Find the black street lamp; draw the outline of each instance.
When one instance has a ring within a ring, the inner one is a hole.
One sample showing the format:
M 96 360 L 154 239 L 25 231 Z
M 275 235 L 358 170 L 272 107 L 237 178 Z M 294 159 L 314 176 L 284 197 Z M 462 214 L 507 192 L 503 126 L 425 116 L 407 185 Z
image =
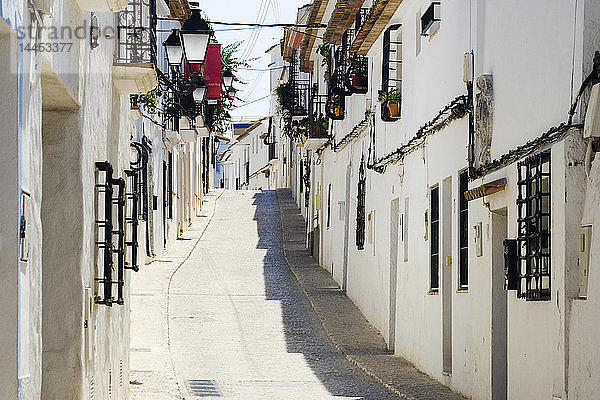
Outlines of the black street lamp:
M 225 89 L 226 92 L 229 92 L 233 85 L 234 79 L 235 78 L 231 70 L 232 69 L 228 69 L 223 72 L 222 76 L 223 80 L 223 85 Z
M 201 103 L 204 101 L 207 91 L 208 87 L 204 81 L 203 79 L 199 79 L 198 82 L 197 87 L 194 89 L 193 94 L 194 101 L 197 103 Z
M 213 32 L 206 20 L 202 18 L 200 9 L 191 9 L 191 15 L 185 22 L 179 32 L 184 55 L 188 64 L 200 64 L 204 63 L 210 39 L 213 34 Z
M 183 49 L 181 44 L 181 40 L 179 36 L 179 32 L 177 29 L 173 29 L 172 32 L 167 39 L 163 42 L 163 46 L 165 47 L 167 59 L 169 66 L 180 66 L 183 60 Z

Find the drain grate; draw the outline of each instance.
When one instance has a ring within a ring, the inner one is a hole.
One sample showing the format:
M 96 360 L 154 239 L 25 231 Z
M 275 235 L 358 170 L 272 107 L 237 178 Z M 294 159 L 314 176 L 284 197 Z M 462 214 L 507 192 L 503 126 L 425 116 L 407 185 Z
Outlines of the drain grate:
M 197 397 L 222 397 L 222 393 L 217 383 L 213 380 L 190 380 L 186 381 L 188 389 L 191 395 Z

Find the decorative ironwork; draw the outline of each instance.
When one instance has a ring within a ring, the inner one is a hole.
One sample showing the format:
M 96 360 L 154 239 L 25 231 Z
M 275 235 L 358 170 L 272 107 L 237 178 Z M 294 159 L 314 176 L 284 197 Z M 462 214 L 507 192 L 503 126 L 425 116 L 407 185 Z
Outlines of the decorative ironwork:
M 329 121 L 327 117 L 327 108 L 328 96 L 319 94 L 318 91 L 318 85 L 314 84 L 311 91 L 309 111 L 308 134 L 309 138 L 328 138 Z
M 435 291 L 439 290 L 439 280 L 440 246 L 440 223 L 439 219 L 440 215 L 439 208 L 439 187 L 433 187 L 430 192 L 430 214 L 431 218 L 430 227 L 431 236 L 430 245 L 430 290 Z
M 294 51 L 292 56 L 290 68 L 290 81 L 293 92 L 293 107 L 291 111 L 293 116 L 307 116 L 308 112 L 310 95 L 310 79 L 301 79 L 301 75 L 298 52 Z
M 109 162 L 96 162 L 96 167 L 98 171 L 98 177 L 95 186 L 98 205 L 96 219 L 98 235 L 95 242 L 101 254 L 102 266 L 102 277 L 97 277 L 96 281 L 102 286 L 102 295 L 96 297 L 96 303 L 111 306 L 115 304 L 123 305 L 124 301 L 123 291 L 124 283 L 125 232 L 124 225 L 124 212 L 125 202 L 124 198 L 125 182 L 122 178 L 118 179 L 113 178 L 113 168 Z M 113 281 L 113 269 L 116 261 L 117 267 L 117 281 Z M 113 284 L 117 284 L 117 299 L 113 298 Z M 115 214 L 118 221 L 114 221 Z M 117 188 L 115 198 L 115 185 Z M 116 213 L 113 209 L 116 205 Z
M 400 115 L 401 105 L 402 79 L 402 41 L 398 40 L 394 41 L 391 38 L 392 32 L 396 32 L 402 28 L 402 24 L 394 24 L 387 28 L 384 33 L 383 44 L 382 82 L 381 93 L 389 93 L 391 89 L 395 89 L 401 97 L 397 99 L 398 107 L 398 116 Z M 388 106 L 388 101 L 382 102 L 381 113 L 381 120 L 388 122 L 398 121 L 399 117 L 393 117 Z
M 305 168 L 305 172 L 303 178 L 304 184 L 305 206 L 307 208 L 309 207 L 310 203 L 311 181 L 310 183 L 311 173 L 310 159 L 307 156 L 307 160 L 304 163 Z
M 364 22 L 365 22 L 370 11 L 370 8 L 360 8 L 356 15 L 355 23 L 354 26 L 355 32 L 359 33 L 358 32 L 362 26 Z
M 356 244 L 358 250 L 363 250 L 365 242 L 365 224 L 366 212 L 365 214 L 366 206 L 366 186 L 365 165 L 364 154 L 361 160 L 359 171 L 357 206 L 356 233 Z
M 154 0 L 129 0 L 127 7 L 122 11 L 117 14 L 118 27 L 117 30 L 118 39 L 117 54 L 117 63 L 122 64 L 156 64 L 156 22 L 153 16 L 157 14 L 154 9 L 156 6 Z
M 551 209 L 550 154 L 549 150 L 532 156 L 517 164 L 518 172 L 518 197 L 517 201 L 519 230 L 517 239 L 518 249 L 519 278 L 520 282 L 517 297 L 529 300 L 549 300 L 551 296 L 551 253 L 550 249 Z

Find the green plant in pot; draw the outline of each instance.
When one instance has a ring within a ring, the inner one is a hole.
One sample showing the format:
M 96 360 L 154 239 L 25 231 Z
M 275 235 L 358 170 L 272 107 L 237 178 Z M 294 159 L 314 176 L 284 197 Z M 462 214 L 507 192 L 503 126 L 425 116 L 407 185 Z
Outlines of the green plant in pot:
M 367 79 L 364 73 L 363 68 L 363 59 L 356 54 L 352 53 L 348 60 L 349 66 L 348 71 L 350 82 L 353 87 L 357 89 L 363 89 L 367 87 Z
M 329 112 L 336 117 L 342 117 L 344 112 L 341 103 L 343 100 L 340 95 L 336 93 L 332 93 L 328 101 L 327 108 L 328 106 L 328 112 Z
M 325 136 L 327 134 L 328 126 L 328 118 L 321 114 L 320 115 L 313 120 L 312 120 L 310 125 L 313 135 L 317 137 Z
M 383 106 L 387 106 L 389 118 L 400 118 L 400 111 L 401 93 L 397 88 L 392 88 L 387 91 L 381 91 L 379 97 L 379 101 Z

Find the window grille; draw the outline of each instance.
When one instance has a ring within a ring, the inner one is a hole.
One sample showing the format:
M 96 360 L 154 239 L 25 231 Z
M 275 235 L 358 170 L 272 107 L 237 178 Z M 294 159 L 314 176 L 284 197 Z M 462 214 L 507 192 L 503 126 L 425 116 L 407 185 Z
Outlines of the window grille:
M 460 174 L 459 179 L 459 247 L 459 289 L 464 290 L 468 288 L 468 239 L 469 230 L 468 219 L 468 201 L 464 195 L 468 190 L 468 171 L 466 170 Z
M 551 296 L 551 282 L 550 235 L 551 213 L 550 152 L 548 151 L 529 157 L 518 164 L 518 197 L 517 201 L 518 213 L 518 250 L 519 278 L 520 282 L 517 297 L 529 300 L 549 300 Z
M 305 207 L 308 208 L 310 204 L 310 196 L 311 182 L 310 184 L 311 173 L 310 158 L 309 160 L 307 156 L 307 160 L 305 162 L 304 187 L 305 185 Z
M 366 203 L 366 184 L 365 167 L 364 154 L 362 158 L 359 171 L 358 190 L 357 203 L 356 237 L 356 243 L 358 250 L 363 250 L 365 242 L 365 222 L 366 214 L 365 216 Z
M 439 251 L 440 247 L 439 226 L 439 187 L 435 187 L 431 189 L 430 196 L 430 229 L 431 233 L 430 250 L 430 291 L 439 291 Z
M 117 13 L 117 19 L 118 27 L 117 31 L 118 39 L 117 64 L 141 64 L 156 63 L 156 30 L 154 18 L 155 12 L 152 8 L 155 7 L 155 2 L 150 0 L 129 0 L 127 6 L 124 10 Z
M 293 105 L 292 116 L 307 116 L 308 114 L 310 91 L 310 80 L 306 79 L 301 79 L 301 75 L 298 51 L 294 51 L 292 55 L 290 69 L 290 82 L 293 89 Z
M 327 117 L 326 107 L 327 105 L 327 95 L 322 95 L 318 93 L 318 85 L 316 84 L 312 87 L 310 99 L 308 127 L 309 138 L 328 138 L 329 121 Z
M 332 186 L 330 183 L 328 186 L 328 191 L 327 210 L 327 228 L 331 227 L 330 226 L 331 218 L 331 194 Z
M 381 92 L 386 93 L 393 89 L 402 93 L 402 47 L 403 49 L 401 24 L 394 24 L 387 28 L 384 33 L 383 44 L 382 82 Z M 386 101 L 381 108 L 381 120 L 388 122 L 398 121 L 399 117 L 391 117 Z M 392 33 L 397 32 L 396 36 L 396 40 L 392 40 Z M 401 110 L 401 101 L 398 101 L 398 106 Z
M 125 251 L 124 232 L 125 182 L 122 178 L 118 179 L 113 178 L 113 168 L 109 162 L 96 162 L 96 168 L 98 172 L 95 185 L 97 206 L 96 215 L 97 236 L 95 242 L 101 256 L 99 260 L 101 268 L 101 277 L 95 277 L 96 281 L 102 286 L 102 294 L 96 297 L 96 303 L 111 306 L 115 303 L 123 305 L 124 269 L 124 259 Z M 113 285 L 117 283 L 117 299 L 113 298 Z M 113 271 L 116 263 L 117 281 L 113 280 Z
M 300 162 L 300 166 L 299 170 L 300 174 L 300 193 L 303 193 L 304 191 L 304 162 L 301 158 Z

